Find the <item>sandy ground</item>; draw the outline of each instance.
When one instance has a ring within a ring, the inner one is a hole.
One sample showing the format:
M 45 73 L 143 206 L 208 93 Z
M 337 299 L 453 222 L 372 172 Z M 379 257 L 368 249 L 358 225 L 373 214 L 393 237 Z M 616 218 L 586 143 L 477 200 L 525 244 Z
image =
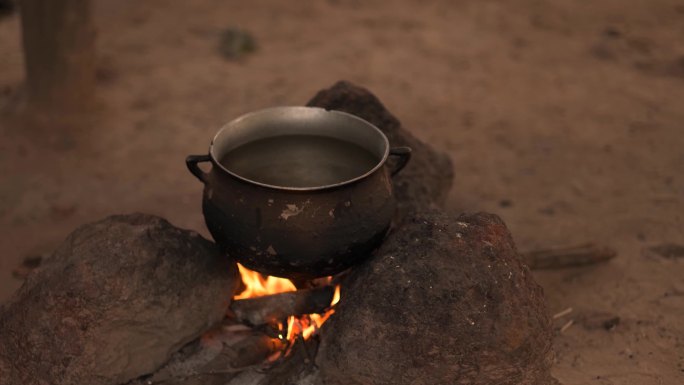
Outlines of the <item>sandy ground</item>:
M 450 153 L 458 175 L 448 204 L 452 209 L 497 212 L 508 224 L 521 250 L 594 241 L 615 247 L 620 255 L 607 265 L 534 274 L 546 290 L 551 313 L 572 307 L 572 312 L 556 320 L 558 328 L 572 319 L 575 323 L 557 336 L 555 376 L 565 384 L 684 384 L 684 258 L 664 258 L 648 248 L 665 243 L 684 243 L 684 2 L 672 0 L 522 1 L 366 1 L 350 0 L 294 2 L 259 0 L 249 2 L 208 0 L 181 2 L 96 1 L 100 110 L 84 128 L 58 122 L 29 123 L 12 112 L 24 78 L 17 16 L 0 20 L 0 302 L 21 284 L 9 273 L 27 256 L 51 251 L 76 225 L 114 213 L 141 211 L 162 215 L 175 224 L 205 232 L 200 209 L 200 184 L 186 171 L 182 160 L 188 154 L 205 152 L 212 134 L 225 122 L 242 113 L 269 106 L 303 104 L 318 90 L 344 78 L 371 89 L 417 136 Z M 253 33 L 259 50 L 239 60 L 228 60 L 218 53 L 219 34 L 227 27 L 241 27 Z M 620 317 L 618 326 L 606 331 L 604 321 Z

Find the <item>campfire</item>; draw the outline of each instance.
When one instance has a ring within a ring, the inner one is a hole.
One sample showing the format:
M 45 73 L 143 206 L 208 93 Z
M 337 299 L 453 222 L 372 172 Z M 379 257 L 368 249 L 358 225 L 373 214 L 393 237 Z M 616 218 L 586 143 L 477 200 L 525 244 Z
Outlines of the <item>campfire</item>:
M 436 208 L 445 201 L 453 173 L 448 159 L 410 135 L 370 92 L 343 81 L 317 95 L 309 104 L 354 113 L 379 126 L 398 147 L 393 147 L 394 162 L 374 183 L 334 188 L 335 195 L 306 193 L 307 200 L 289 190 L 271 198 L 262 195 L 273 191 L 250 189 L 237 182 L 217 204 L 237 210 L 234 222 L 204 201 L 211 230 L 233 229 L 235 237 L 215 231 L 216 244 L 191 231 L 179 229 L 162 218 L 144 214 L 117 215 L 80 227 L 33 273 L 11 301 L 0 309 L 0 385 L 80 384 L 99 385 L 346 385 L 350 384 L 411 385 L 465 383 L 481 385 L 544 385 L 556 383 L 550 375 L 552 331 L 542 292 L 518 254 L 510 233 L 499 217 L 484 213 L 455 215 Z M 387 200 L 387 186 L 381 179 L 402 167 L 408 158 L 401 146 L 410 146 L 416 153 L 411 167 L 393 178 L 398 210 L 389 205 L 374 206 Z M 224 249 L 242 235 L 268 226 L 276 228 L 273 244 L 260 235 L 258 243 L 245 243 L 245 253 Z M 392 215 L 392 230 L 385 238 L 386 222 L 367 217 L 372 207 Z M 195 163 L 208 160 L 208 155 L 190 157 L 189 169 L 202 181 L 211 180 Z M 547 252 L 532 255 L 533 266 L 549 267 Z M 344 224 L 326 236 L 317 223 Z M 578 260 L 553 251 L 550 255 L 568 265 Z M 318 261 L 322 250 L 334 250 L 334 258 Z M 587 254 L 587 247 L 571 251 L 573 256 Z M 261 274 L 289 274 L 292 280 Z M 318 263 L 303 269 L 301 263 L 314 260 Z M 217 198 L 217 191 L 207 187 L 207 194 Z M 255 255 L 239 263 L 251 250 Z M 341 284 L 344 288 L 344 301 L 340 301 Z
M 287 356 L 291 351 L 294 344 L 299 340 L 307 340 L 313 336 L 329 318 L 335 312 L 334 307 L 340 300 L 340 285 L 333 285 L 333 276 L 316 279 L 309 282 L 310 288 L 299 290 L 291 280 L 272 276 L 266 276 L 238 264 L 240 275 L 244 289 L 233 298 L 230 317 L 251 327 L 267 327 L 282 343 L 283 349 L 274 353 L 270 360 L 283 356 Z
M 312 365 L 319 344 L 318 331 L 333 314 L 340 297 L 340 285 L 336 283 L 339 277 L 326 277 L 295 283 L 288 279 L 265 275 L 237 264 L 241 284 L 233 298 L 227 313 L 219 324 L 205 332 L 199 339 L 185 346 L 154 374 L 130 385 L 157 384 L 191 375 L 208 381 L 216 376 L 232 377 L 242 372 L 259 371 L 269 371 L 273 375 L 287 366 L 283 362 L 305 362 Z M 242 380 L 236 379 L 238 384 L 243 384 Z

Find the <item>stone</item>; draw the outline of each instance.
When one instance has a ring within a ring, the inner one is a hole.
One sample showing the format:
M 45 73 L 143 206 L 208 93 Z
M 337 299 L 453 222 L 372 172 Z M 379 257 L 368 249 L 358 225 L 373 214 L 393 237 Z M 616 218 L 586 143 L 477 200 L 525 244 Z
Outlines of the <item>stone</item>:
M 112 216 L 100 221 L 82 226 L 72 233 L 53 255 L 28 277 L 24 284 L 0 313 L 0 385 L 51 385 L 72 384 L 109 385 L 120 384 L 154 371 L 169 359 L 172 354 L 223 318 L 239 282 L 236 263 L 221 255 L 217 246 L 194 232 L 176 228 L 162 218 L 143 214 Z
M 557 383 L 550 375 L 553 331 L 546 307 L 542 288 L 535 282 L 529 270 L 520 260 L 510 233 L 504 223 L 495 215 L 482 213 L 454 216 L 434 209 L 408 216 L 403 226 L 390 235 L 376 255 L 362 264 L 342 282 L 342 296 L 334 315 L 322 329 L 321 344 L 317 357 L 321 380 L 324 385 L 415 385 L 453 384 L 490 385 L 545 385 Z
M 429 207 L 438 207 L 444 204 L 452 184 L 454 175 L 452 163 L 448 155 L 419 140 L 403 127 L 398 119 L 388 111 L 376 96 L 366 89 L 345 81 L 339 81 L 330 88 L 321 90 L 309 101 L 307 105 L 346 112 L 357 116 L 375 125 L 387 136 L 392 147 L 403 146 L 412 147 L 412 158 L 406 167 L 392 179 L 401 217 L 407 213 Z

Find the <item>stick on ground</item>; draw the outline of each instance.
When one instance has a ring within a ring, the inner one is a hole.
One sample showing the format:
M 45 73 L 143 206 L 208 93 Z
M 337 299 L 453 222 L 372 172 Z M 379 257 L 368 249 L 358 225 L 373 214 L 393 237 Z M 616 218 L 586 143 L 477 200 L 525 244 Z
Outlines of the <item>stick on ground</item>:
M 582 246 L 532 251 L 521 254 L 522 258 L 531 269 L 557 269 L 591 265 L 608 261 L 616 256 L 616 251 L 608 247 L 591 244 L 580 245 Z

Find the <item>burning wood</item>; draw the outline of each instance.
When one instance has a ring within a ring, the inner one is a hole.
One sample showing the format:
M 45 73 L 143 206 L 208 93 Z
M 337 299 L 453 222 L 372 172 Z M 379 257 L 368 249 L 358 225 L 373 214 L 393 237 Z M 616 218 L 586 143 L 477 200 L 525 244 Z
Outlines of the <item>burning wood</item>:
M 279 338 L 289 341 L 292 345 L 300 334 L 306 340 L 319 329 L 322 325 L 334 312 L 333 306 L 340 300 L 340 285 L 314 288 L 297 290 L 293 282 L 287 279 L 261 275 L 238 264 L 239 271 L 243 282 L 244 290 L 233 298 L 233 305 L 231 309 L 237 319 L 248 324 L 256 326 L 270 323 L 278 328 Z M 333 281 L 332 277 L 325 277 L 310 283 L 317 285 L 330 285 Z
M 320 288 L 300 290 L 295 292 L 289 292 L 258 297 L 245 299 L 235 300 L 230 307 L 234 313 L 237 320 L 254 326 L 277 322 L 286 319 L 290 316 L 298 316 L 315 313 L 319 314 L 324 313 L 326 309 L 330 307 L 335 291 L 332 285 Z

